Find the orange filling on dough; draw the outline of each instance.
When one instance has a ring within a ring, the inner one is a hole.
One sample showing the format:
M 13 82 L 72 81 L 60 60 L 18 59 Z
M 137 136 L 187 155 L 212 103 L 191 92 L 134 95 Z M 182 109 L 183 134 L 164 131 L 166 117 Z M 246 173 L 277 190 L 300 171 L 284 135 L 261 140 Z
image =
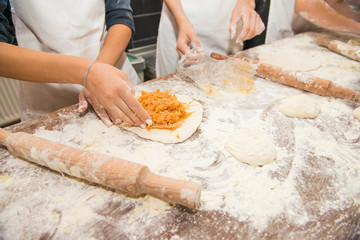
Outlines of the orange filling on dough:
M 160 92 L 159 88 L 154 92 L 148 93 L 143 91 L 138 99 L 138 100 L 151 117 L 153 124 L 147 128 L 148 130 L 153 129 L 161 129 L 174 130 L 180 127 L 186 118 L 187 119 L 192 113 L 187 112 L 189 105 L 185 103 L 180 102 L 177 97 L 173 94 L 168 93 L 172 90 L 164 92 Z

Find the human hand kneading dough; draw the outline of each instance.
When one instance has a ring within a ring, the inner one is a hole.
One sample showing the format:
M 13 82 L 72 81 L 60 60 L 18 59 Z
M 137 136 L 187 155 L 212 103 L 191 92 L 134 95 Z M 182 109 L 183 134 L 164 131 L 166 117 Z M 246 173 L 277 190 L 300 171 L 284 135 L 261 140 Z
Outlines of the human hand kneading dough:
M 86 110 L 88 106 L 87 100 L 93 107 L 94 109 L 105 125 L 111 125 L 112 123 L 116 125 L 123 123 L 145 127 L 151 124 L 151 120 L 149 115 L 143 108 L 134 95 L 134 90 L 126 74 L 122 71 L 108 64 L 97 62 L 89 69 L 86 81 L 86 85 L 82 90 L 79 96 L 79 111 L 82 112 Z
M 232 40 L 236 34 L 236 28 L 239 22 L 242 21 L 242 29 L 238 36 L 236 40 L 237 43 L 241 43 L 246 40 L 250 39 L 260 34 L 265 30 L 265 26 L 257 12 L 255 10 L 255 5 L 254 1 L 244 0 L 238 0 L 232 12 L 232 15 L 230 19 L 230 36 Z

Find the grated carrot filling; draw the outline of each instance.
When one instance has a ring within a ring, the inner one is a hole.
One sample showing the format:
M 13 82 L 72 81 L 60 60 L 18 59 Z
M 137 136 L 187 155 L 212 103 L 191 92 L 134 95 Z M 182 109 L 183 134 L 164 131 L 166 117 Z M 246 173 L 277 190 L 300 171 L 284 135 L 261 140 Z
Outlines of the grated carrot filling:
M 188 112 L 189 105 L 185 103 L 180 102 L 177 97 L 173 94 L 168 93 L 172 90 L 162 92 L 158 89 L 154 92 L 149 93 L 142 91 L 140 98 L 138 96 L 138 100 L 151 117 L 153 124 L 147 128 L 148 130 L 153 129 L 165 129 L 173 131 L 181 126 L 186 118 L 193 114 Z

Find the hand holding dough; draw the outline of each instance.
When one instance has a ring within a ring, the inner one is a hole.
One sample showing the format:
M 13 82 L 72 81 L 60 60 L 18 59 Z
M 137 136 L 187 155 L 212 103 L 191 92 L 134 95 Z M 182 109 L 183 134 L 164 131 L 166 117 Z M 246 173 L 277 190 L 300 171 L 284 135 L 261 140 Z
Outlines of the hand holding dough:
M 182 142 L 191 137 L 196 130 L 199 126 L 202 120 L 203 112 L 203 108 L 200 103 L 185 95 L 176 95 L 179 101 L 188 105 L 189 107 L 188 111 L 193 113 L 187 118 L 186 118 L 180 127 L 174 130 L 160 129 L 146 129 L 139 127 L 123 127 L 127 130 L 132 132 L 136 134 L 142 138 L 160 142 L 165 143 L 177 143 Z

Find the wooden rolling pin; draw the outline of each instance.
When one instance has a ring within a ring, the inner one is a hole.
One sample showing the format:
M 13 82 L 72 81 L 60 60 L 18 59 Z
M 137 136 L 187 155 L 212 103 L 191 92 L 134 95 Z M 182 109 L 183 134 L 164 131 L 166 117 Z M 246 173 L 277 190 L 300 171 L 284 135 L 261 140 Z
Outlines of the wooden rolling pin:
M 330 40 L 326 38 L 322 37 L 317 37 L 316 42 L 318 44 L 322 46 L 324 46 L 333 51 L 347 57 L 357 61 L 360 61 L 360 47 L 354 46 L 351 45 L 338 40 Z
M 360 103 L 360 92 L 353 90 L 341 87 L 335 85 L 329 80 L 313 76 L 302 72 L 294 71 L 287 70 L 281 67 L 261 62 L 244 57 L 238 56 L 233 56 L 250 63 L 255 67 L 256 75 L 265 79 L 280 83 L 303 90 L 307 91 L 323 96 L 332 96 L 340 98 L 352 100 Z M 224 60 L 230 57 L 217 53 L 211 53 L 211 57 L 220 60 Z
M 138 196 L 145 193 L 153 195 L 161 199 L 166 201 L 180 204 L 187 207 L 197 209 L 200 204 L 201 185 L 197 183 L 160 176 L 150 172 L 149 168 L 144 165 L 124 160 L 114 157 L 89 151 L 79 149 L 54 142 L 22 132 L 12 133 L 0 128 L 0 144 L 6 146 L 9 151 L 16 156 L 50 168 L 56 171 L 119 190 L 132 196 Z

